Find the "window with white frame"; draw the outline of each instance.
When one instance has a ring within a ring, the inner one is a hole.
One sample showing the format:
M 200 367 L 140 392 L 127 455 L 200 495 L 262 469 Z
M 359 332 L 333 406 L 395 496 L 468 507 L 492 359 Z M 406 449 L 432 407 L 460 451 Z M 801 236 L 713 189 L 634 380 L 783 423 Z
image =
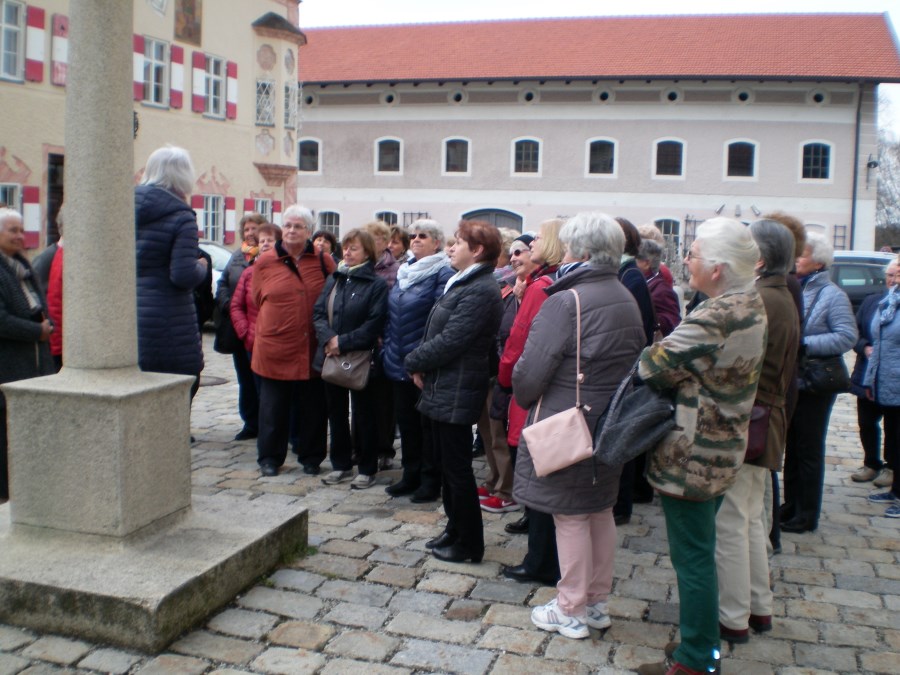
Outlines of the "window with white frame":
M 153 38 L 144 36 L 143 102 L 163 106 L 168 105 L 169 97 L 169 46 L 167 42 Z
M 340 214 L 332 211 L 323 211 L 319 213 L 317 229 L 324 230 L 332 234 L 339 239 L 340 231 Z
M 24 76 L 25 22 L 25 7 L 24 3 L 11 0 L 0 0 L 0 78 L 21 81 Z
M 676 140 L 663 140 L 656 143 L 654 158 L 654 175 L 665 177 L 682 177 L 684 174 L 684 144 Z
M 376 141 L 376 173 L 402 173 L 402 140 L 391 138 L 381 139 Z
M 539 175 L 541 168 L 541 144 L 539 140 L 533 139 L 519 139 L 514 141 L 513 152 L 513 174 L 524 174 Z
M 14 209 L 21 212 L 21 205 L 20 201 L 21 191 L 21 186 L 17 184 L 4 183 L 0 183 L 0 204 L 4 204 L 9 208 Z
M 212 116 L 224 118 L 226 107 L 226 65 L 225 60 L 211 55 L 205 55 L 205 113 Z
M 616 145 L 615 141 L 604 139 L 597 139 L 589 142 L 588 151 L 588 175 L 615 175 Z
M 385 223 L 392 226 L 397 224 L 398 220 L 398 215 L 396 212 L 388 211 L 382 211 L 375 214 L 375 219 Z
M 296 82 L 292 82 L 284 85 L 284 124 L 285 128 L 293 129 L 296 128 L 298 119 L 298 87 Z
M 256 126 L 274 126 L 275 122 L 275 82 L 266 80 L 256 80 Z
M 272 199 L 254 199 L 254 204 L 253 211 L 264 217 L 268 222 L 272 222 Z
M 301 139 L 298 144 L 299 148 L 299 153 L 298 167 L 300 172 L 305 173 L 320 173 L 320 141 L 312 139 Z
M 831 146 L 823 142 L 810 142 L 803 145 L 802 154 L 802 171 L 801 176 L 804 179 L 817 180 L 830 180 Z
M 201 229 L 203 233 L 203 238 L 216 242 L 221 242 L 223 238 L 223 233 L 224 211 L 223 207 L 224 203 L 223 197 L 219 195 L 203 195 L 203 220 Z
M 727 155 L 726 176 L 730 178 L 744 178 L 756 176 L 756 145 L 748 141 L 736 141 L 728 144 L 727 149 Z
M 654 221 L 654 225 L 659 229 L 667 243 L 667 248 L 671 247 L 677 252 L 680 244 L 680 224 L 678 220 L 666 218 L 661 218 Z
M 468 140 L 460 138 L 452 138 L 444 141 L 444 150 L 443 173 L 448 174 L 469 174 L 469 150 L 470 144 Z

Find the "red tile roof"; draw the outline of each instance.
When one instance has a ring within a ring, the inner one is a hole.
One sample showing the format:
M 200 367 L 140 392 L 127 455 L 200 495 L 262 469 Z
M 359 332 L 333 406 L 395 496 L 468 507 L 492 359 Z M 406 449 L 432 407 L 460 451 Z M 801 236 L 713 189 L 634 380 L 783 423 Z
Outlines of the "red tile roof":
M 305 29 L 309 43 L 300 50 L 300 77 L 307 83 L 455 80 L 602 78 L 606 79 L 657 78 L 862 80 L 900 82 L 900 58 L 897 41 L 886 14 L 783 14 L 755 15 L 575 18 Z

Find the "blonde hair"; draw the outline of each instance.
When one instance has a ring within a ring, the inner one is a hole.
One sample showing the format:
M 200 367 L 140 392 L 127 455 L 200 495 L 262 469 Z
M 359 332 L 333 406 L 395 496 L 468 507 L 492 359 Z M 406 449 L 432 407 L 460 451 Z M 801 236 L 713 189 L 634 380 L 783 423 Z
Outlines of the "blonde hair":
M 544 264 L 551 267 L 559 265 L 562 261 L 565 254 L 565 247 L 559 237 L 560 230 L 565 223 L 564 219 L 554 218 L 542 222 L 539 227 L 541 254 L 541 258 Z
M 362 228 L 373 237 L 380 237 L 387 242 L 390 242 L 391 236 L 391 232 L 390 227 L 384 221 L 374 221 L 367 224 Z

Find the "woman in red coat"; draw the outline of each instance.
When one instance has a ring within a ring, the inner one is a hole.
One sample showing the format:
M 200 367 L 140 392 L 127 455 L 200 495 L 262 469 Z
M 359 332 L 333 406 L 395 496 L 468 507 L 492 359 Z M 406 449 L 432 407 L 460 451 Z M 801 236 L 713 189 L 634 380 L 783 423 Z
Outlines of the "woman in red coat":
M 230 317 L 236 334 L 243 344 L 249 358 L 252 354 L 256 329 L 256 323 L 259 310 L 253 298 L 252 285 L 255 257 L 247 268 L 242 272 L 236 287 L 229 306 Z M 257 256 L 273 249 L 278 241 L 281 241 L 281 230 L 277 225 L 265 224 L 258 229 L 257 236 L 259 251 Z

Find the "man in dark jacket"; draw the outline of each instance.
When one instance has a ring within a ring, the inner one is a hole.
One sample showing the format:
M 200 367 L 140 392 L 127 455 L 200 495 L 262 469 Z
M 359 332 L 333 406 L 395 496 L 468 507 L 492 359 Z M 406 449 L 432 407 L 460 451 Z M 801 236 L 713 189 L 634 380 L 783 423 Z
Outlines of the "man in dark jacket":
M 48 342 L 53 326 L 47 318 L 46 299 L 29 263 L 22 253 L 25 241 L 22 215 L 13 209 L 1 208 L 0 213 L 0 384 L 54 373 Z M 5 397 L 0 392 L 0 504 L 9 498 L 7 459 L 8 446 Z

